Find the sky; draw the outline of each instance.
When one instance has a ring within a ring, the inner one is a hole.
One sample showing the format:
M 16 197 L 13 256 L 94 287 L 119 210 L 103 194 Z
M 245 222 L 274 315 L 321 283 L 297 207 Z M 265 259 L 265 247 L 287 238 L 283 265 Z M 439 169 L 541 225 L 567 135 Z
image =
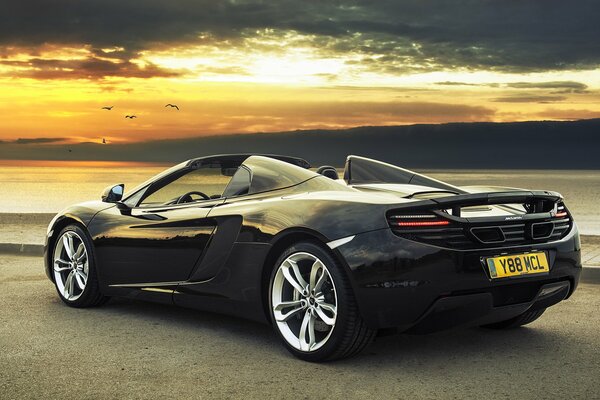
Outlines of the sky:
M 0 142 L 21 144 L 97 142 L 119 143 L 225 134 L 359 126 L 484 121 L 567 120 L 600 117 L 600 2 L 582 0 L 469 0 L 273 1 L 243 0 L 45 1 L 3 1 L 0 10 Z M 168 102 L 179 106 L 180 110 L 165 106 Z

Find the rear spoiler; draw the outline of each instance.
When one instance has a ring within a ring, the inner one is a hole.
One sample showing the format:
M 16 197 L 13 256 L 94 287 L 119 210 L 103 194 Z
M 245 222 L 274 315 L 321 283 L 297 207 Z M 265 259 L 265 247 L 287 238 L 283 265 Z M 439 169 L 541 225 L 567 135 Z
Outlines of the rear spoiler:
M 484 205 L 525 204 L 529 214 L 548 213 L 554 211 L 557 203 L 563 200 L 562 195 L 556 192 L 548 191 L 520 191 L 494 192 L 454 195 L 395 205 L 393 209 L 432 210 L 451 210 L 451 215 L 455 217 L 461 217 L 461 207 Z

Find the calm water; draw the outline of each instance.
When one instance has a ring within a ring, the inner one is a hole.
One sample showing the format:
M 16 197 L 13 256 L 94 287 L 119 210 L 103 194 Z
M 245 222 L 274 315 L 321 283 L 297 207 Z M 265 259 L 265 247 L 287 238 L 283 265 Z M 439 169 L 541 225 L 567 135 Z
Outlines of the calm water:
M 42 212 L 54 213 L 71 204 L 92 199 L 99 199 L 102 188 L 115 183 L 123 183 L 130 189 L 168 167 L 167 166 L 114 163 L 92 163 L 82 164 L 54 163 L 49 166 L 35 165 L 5 165 L 0 165 L 0 212 L 19 213 Z M 441 180 L 460 185 L 492 185 L 555 190 L 565 195 L 567 205 L 574 214 L 583 233 L 600 235 L 600 171 L 567 171 L 563 170 L 545 171 L 523 171 L 519 170 L 499 171 L 467 170 L 453 171 L 420 171 Z

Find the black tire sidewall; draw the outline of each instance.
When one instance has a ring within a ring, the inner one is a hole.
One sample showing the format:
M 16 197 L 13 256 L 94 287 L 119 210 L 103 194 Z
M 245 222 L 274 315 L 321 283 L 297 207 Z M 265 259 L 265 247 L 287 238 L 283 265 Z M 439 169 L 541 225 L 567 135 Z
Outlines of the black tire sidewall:
M 285 346 L 293 355 L 304 360 L 316 362 L 325 360 L 334 354 L 340 345 L 348 325 L 348 319 L 350 310 L 348 306 L 354 299 L 347 298 L 352 294 L 346 273 L 338 261 L 326 250 L 320 245 L 313 242 L 303 241 L 291 246 L 284 251 L 277 260 L 274 266 L 270 277 L 268 293 L 268 306 L 271 322 L 275 331 Z M 272 307 L 272 290 L 275 276 L 279 267 L 284 260 L 291 255 L 299 252 L 307 252 L 319 258 L 326 266 L 334 283 L 337 299 L 337 311 L 336 322 L 331 335 L 325 344 L 317 350 L 312 352 L 307 352 L 301 351 L 295 348 L 288 343 L 281 333 L 274 318 Z

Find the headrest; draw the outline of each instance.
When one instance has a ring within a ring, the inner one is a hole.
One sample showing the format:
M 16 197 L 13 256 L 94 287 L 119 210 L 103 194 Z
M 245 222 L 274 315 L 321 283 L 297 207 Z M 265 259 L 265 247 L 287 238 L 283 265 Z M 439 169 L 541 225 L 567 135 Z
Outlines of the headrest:
M 334 167 L 330 166 L 322 166 L 317 169 L 317 173 L 334 180 L 338 180 L 339 178 L 337 171 Z

